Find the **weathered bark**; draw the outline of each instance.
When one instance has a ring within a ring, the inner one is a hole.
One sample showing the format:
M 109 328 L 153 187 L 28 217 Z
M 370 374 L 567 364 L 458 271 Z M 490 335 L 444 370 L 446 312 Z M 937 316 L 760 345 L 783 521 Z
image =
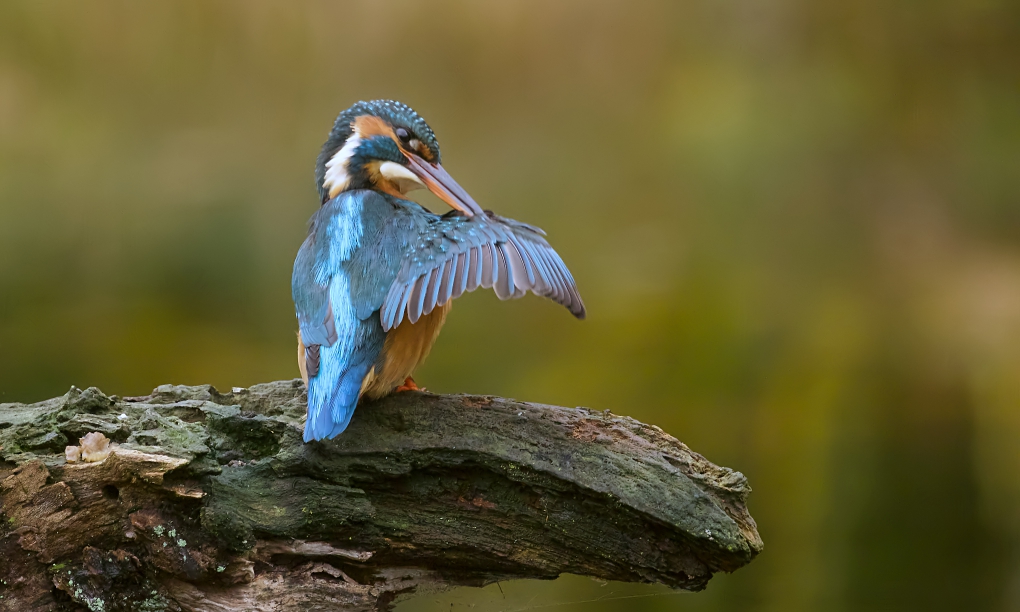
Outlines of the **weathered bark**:
M 212 387 L 161 386 L 145 398 L 109 398 L 93 388 L 32 405 L 0 404 L 0 608 L 23 611 L 62 610 L 294 610 L 375 609 L 422 588 L 474 585 L 515 578 L 551 578 L 566 572 L 613 580 L 656 582 L 679 588 L 701 590 L 715 571 L 732 571 L 749 562 L 763 547 L 744 502 L 749 489 L 742 474 L 714 465 L 656 427 L 601 412 L 522 403 L 500 398 L 403 393 L 360 407 L 349 429 L 334 441 L 306 444 L 301 441 L 305 395 L 301 381 L 280 381 L 222 394 Z M 64 447 L 89 432 L 101 432 L 114 442 L 112 454 L 100 462 L 66 463 Z

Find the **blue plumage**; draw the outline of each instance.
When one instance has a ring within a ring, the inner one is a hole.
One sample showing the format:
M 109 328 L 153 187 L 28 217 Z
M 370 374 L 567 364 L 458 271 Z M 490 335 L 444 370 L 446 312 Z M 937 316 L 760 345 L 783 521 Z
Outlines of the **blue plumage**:
M 586 314 L 571 274 L 538 228 L 483 212 L 438 164 L 439 152 L 430 128 L 408 107 L 388 100 L 357 104 L 340 115 L 317 163 L 316 178 L 324 203 L 311 220 L 310 231 L 294 262 L 292 290 L 300 332 L 300 364 L 308 386 L 308 413 L 304 433 L 305 441 L 333 438 L 347 428 L 360 397 L 371 383 L 371 398 L 391 392 L 425 356 L 445 316 L 445 310 L 420 332 L 403 333 L 403 346 L 387 342 L 401 325 L 412 326 L 455 298 L 478 287 L 493 288 L 500 299 L 519 298 L 529 290 L 565 305 L 580 319 Z M 432 190 L 457 210 L 439 216 L 399 196 L 416 182 Z
M 376 359 L 383 345 L 384 335 L 378 322 L 372 318 L 359 318 L 356 313 L 351 290 L 351 260 L 363 237 L 364 200 L 382 199 L 371 191 L 345 192 L 327 203 L 313 217 L 311 231 L 296 259 L 292 281 L 292 289 L 302 340 L 306 346 L 320 345 L 315 372 L 309 372 L 309 412 L 304 435 L 305 441 L 335 436 L 345 428 L 357 402 L 362 381 Z M 365 277 L 364 271 L 355 270 L 356 278 Z
M 370 370 L 382 347 L 382 334 L 378 334 L 378 339 L 369 338 L 368 342 L 352 349 L 339 343 L 323 348 L 320 357 L 322 365 L 317 375 L 309 379 L 308 398 L 308 414 L 304 434 L 304 442 L 334 437 L 347 428 L 360 396 L 362 382 Z

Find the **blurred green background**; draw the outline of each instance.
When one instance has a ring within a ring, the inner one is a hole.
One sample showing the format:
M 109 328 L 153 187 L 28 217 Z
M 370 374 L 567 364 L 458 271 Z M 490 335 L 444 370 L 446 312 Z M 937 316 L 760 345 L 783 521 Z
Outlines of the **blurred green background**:
M 289 268 L 316 204 L 313 161 L 337 112 L 359 99 L 390 97 L 407 102 L 426 117 L 439 136 L 447 169 L 485 206 L 543 227 L 574 272 L 591 314 L 582 324 L 548 301 L 532 298 L 505 304 L 482 292 L 460 299 L 419 381 L 434 391 L 491 393 L 550 403 L 608 409 L 659 425 L 714 461 L 746 473 L 754 489 L 749 504 L 767 547 L 757 560 L 733 575 L 718 576 L 702 594 L 678 594 L 650 585 L 603 584 L 575 577 L 459 590 L 402 603 L 401 611 L 492 610 L 1020 610 L 1020 5 L 1002 0 L 813 2 L 809 0 L 324 2 L 194 1 L 168 3 L 11 1 L 0 3 L 0 401 L 36 401 L 91 384 L 120 395 L 143 394 L 161 382 L 237 386 L 296 376 Z

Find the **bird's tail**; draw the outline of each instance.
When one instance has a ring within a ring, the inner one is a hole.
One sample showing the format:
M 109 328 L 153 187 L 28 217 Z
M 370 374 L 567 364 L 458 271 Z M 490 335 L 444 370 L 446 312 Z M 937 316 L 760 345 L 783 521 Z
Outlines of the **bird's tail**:
M 340 348 L 335 343 L 334 347 L 322 347 L 322 355 L 319 372 L 308 380 L 308 410 L 304 433 L 304 441 L 331 439 L 345 430 L 349 423 L 359 400 L 362 383 L 372 364 L 372 359 L 365 359 L 343 366 L 339 364 L 341 360 L 325 353 Z

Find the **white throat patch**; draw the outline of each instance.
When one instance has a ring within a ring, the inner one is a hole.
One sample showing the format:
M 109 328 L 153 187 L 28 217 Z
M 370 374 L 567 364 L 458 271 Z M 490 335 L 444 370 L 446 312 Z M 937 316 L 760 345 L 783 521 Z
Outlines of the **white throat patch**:
M 384 178 L 392 183 L 401 194 L 405 194 L 413 190 L 425 187 L 424 183 L 413 173 L 405 167 L 399 164 L 389 161 L 385 161 L 379 167 L 379 172 Z

